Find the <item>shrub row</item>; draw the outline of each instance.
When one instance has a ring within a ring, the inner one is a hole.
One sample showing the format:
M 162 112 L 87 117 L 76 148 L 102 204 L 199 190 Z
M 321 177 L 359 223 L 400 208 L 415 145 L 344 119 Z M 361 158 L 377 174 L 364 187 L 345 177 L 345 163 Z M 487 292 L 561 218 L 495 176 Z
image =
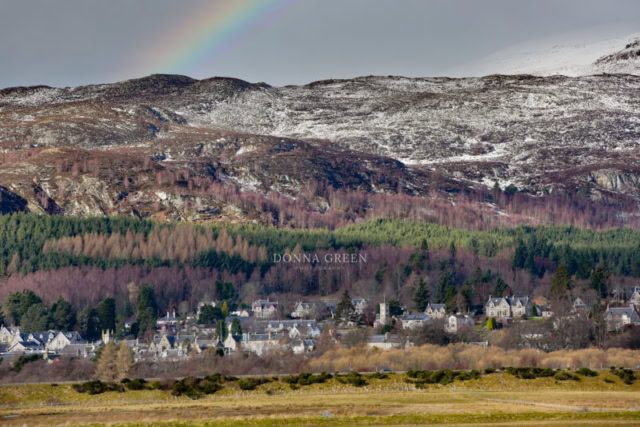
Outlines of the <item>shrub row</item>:
M 199 399 L 203 394 L 206 395 L 213 394 L 222 389 L 223 385 L 216 380 L 212 381 L 207 377 L 205 378 L 187 377 L 174 383 L 172 389 L 172 395 L 177 396 L 185 395 L 193 399 Z
M 505 369 L 507 373 L 521 379 L 534 379 L 538 378 L 551 377 L 556 374 L 555 370 L 550 368 L 540 368 L 536 367 L 524 368 L 519 368 L 507 367 Z
M 364 377 L 360 374 L 356 372 L 351 372 L 346 375 L 336 375 L 335 377 L 337 381 L 343 384 L 349 384 L 353 386 L 358 387 L 366 386 L 368 383 Z
M 86 393 L 90 395 L 94 395 L 103 393 L 109 391 L 124 392 L 125 390 L 124 385 L 116 383 L 109 383 L 103 382 L 99 380 L 94 380 L 83 383 L 77 384 L 73 384 L 72 387 L 76 392 L 82 393 Z
M 323 383 L 334 377 L 330 374 L 324 372 L 320 374 L 302 373 L 298 375 L 294 375 L 283 378 L 283 381 L 291 385 L 300 386 L 305 386 L 318 383 Z
M 241 390 L 249 391 L 250 390 L 254 390 L 260 385 L 274 381 L 273 379 L 267 378 L 245 378 L 247 379 L 242 379 L 237 382 Z
M 570 372 L 566 371 L 559 371 L 553 375 L 553 378 L 558 381 L 565 381 L 570 380 L 577 381 L 581 381 L 580 377 Z
M 407 382 L 415 384 L 416 388 L 421 388 L 428 384 L 438 384 L 445 385 L 450 384 L 456 380 L 463 381 L 474 379 L 479 379 L 482 375 L 480 371 L 475 370 L 469 371 L 462 371 L 443 369 L 445 370 L 427 371 L 421 371 L 411 370 L 407 372 Z
M 620 368 L 616 369 L 615 367 L 611 367 L 611 373 L 612 373 L 620 378 L 624 383 L 629 385 L 633 384 L 635 379 L 636 379 L 634 373 L 631 369 Z

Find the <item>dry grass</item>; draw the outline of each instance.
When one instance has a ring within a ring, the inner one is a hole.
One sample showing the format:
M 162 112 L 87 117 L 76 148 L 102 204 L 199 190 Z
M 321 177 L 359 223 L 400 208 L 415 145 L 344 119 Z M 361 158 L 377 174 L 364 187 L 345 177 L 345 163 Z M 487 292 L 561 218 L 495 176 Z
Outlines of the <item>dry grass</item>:
M 538 367 L 560 369 L 576 369 L 584 367 L 595 369 L 607 369 L 611 366 L 635 368 L 640 364 L 640 351 L 636 350 L 613 349 L 603 350 L 593 349 L 545 352 L 530 349 L 522 350 L 504 350 L 498 347 L 484 348 L 463 344 L 444 346 L 427 345 L 400 350 L 386 350 L 359 348 L 347 349 L 341 348 L 329 351 L 319 357 L 309 360 L 309 368 L 314 371 L 347 371 L 353 368 L 363 371 L 387 368 L 396 371 L 415 369 L 478 369 L 508 367 Z
M 214 395 L 195 400 L 184 397 L 177 398 L 163 391 L 110 392 L 95 396 L 77 393 L 68 385 L 35 385 L 0 388 L 0 425 L 114 424 L 125 425 L 282 425 L 410 425 L 430 423 L 443 424 L 465 424 L 534 423 L 541 425 L 615 424 L 620 425 L 634 425 L 640 417 L 640 381 L 630 386 L 617 381 L 611 384 L 603 381 L 610 373 L 576 382 L 556 383 L 553 379 L 519 380 L 507 374 L 491 374 L 476 380 L 454 383 L 448 386 L 432 385 L 423 390 L 416 390 L 404 381 L 406 376 L 397 374 L 386 380 L 370 380 L 369 386 L 360 389 L 338 383 L 334 380 L 292 391 L 282 382 L 266 384 L 251 392 L 242 392 L 234 384 Z

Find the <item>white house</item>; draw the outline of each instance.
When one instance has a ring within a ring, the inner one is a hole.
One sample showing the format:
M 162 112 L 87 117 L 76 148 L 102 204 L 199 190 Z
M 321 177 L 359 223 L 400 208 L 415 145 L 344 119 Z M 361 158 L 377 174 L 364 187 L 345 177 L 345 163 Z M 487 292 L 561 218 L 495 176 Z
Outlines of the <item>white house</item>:
M 402 329 L 416 329 L 422 327 L 426 324 L 432 320 L 428 315 L 420 313 L 421 314 L 405 314 L 397 318 L 402 324 Z
M 470 316 L 466 315 L 452 315 L 446 318 L 444 327 L 447 332 L 452 333 L 457 333 L 460 328 L 466 325 L 469 326 L 474 326 L 474 321 Z
M 302 354 L 310 352 L 315 348 L 316 341 L 312 339 L 297 339 L 290 343 L 290 347 L 294 354 Z
M 633 291 L 631 297 L 629 301 L 629 304 L 634 306 L 636 309 L 640 309 L 640 286 L 636 286 Z
M 77 331 L 72 332 L 60 332 L 51 340 L 47 344 L 47 348 L 49 351 L 60 352 L 67 346 L 73 344 L 84 344 L 85 342 Z
M 385 350 L 392 349 L 398 349 L 403 347 L 403 342 L 400 336 L 387 334 L 381 335 L 372 335 L 367 338 L 366 346 L 370 348 L 377 348 Z
M 575 312 L 583 312 L 587 310 L 587 307 L 583 300 L 579 297 L 576 297 L 574 301 L 572 306 L 572 310 Z
M 229 333 L 227 337 L 223 342 L 225 354 L 230 354 L 234 352 L 242 351 L 242 336 L 233 335 Z
M 271 351 L 277 350 L 282 348 L 280 341 L 283 337 L 283 334 L 272 333 L 264 334 L 251 334 L 245 333 L 243 336 L 243 349 L 261 356 Z
M 300 319 L 308 317 L 312 315 L 314 308 L 315 304 L 310 302 L 305 302 L 299 301 L 295 304 L 294 309 L 291 313 L 291 317 Z
M 273 317 L 277 314 L 278 308 L 278 302 L 273 302 L 268 299 L 264 300 L 259 299 L 252 303 L 252 310 L 256 318 L 261 319 L 267 319 Z
M 367 307 L 368 307 L 368 304 L 366 300 L 362 298 L 355 298 L 351 300 L 357 314 L 362 315 Z
M 532 302 L 530 301 L 529 297 L 514 297 L 507 299 L 510 303 L 511 309 L 511 317 L 518 318 L 530 315 L 532 306 Z
M 158 318 L 156 324 L 157 322 L 157 326 L 174 326 L 179 324 L 180 319 L 176 315 L 176 313 L 174 309 L 171 313 L 167 310 L 166 316 Z
M 425 313 L 428 316 L 433 319 L 442 319 L 445 317 L 446 313 L 446 309 L 445 304 L 433 304 L 429 303 L 426 308 Z
M 627 325 L 640 325 L 640 316 L 636 310 L 632 307 L 608 307 L 605 313 L 605 318 L 607 322 L 609 329 L 614 330 L 619 330 L 623 327 Z
M 485 306 L 485 312 L 486 316 L 500 319 L 505 318 L 519 318 L 530 314 L 533 303 L 531 301 L 528 297 L 507 297 L 493 298 L 490 296 Z
M 20 332 L 19 328 L 6 328 L 4 325 L 0 327 L 0 344 L 10 344 L 15 336 L 20 334 Z
M 15 340 L 8 346 L 7 352 L 12 353 L 37 354 L 44 353 L 46 347 L 41 343 L 34 341 L 19 341 Z
M 313 320 L 278 320 L 276 321 L 268 321 L 264 327 L 264 332 L 279 333 L 286 333 L 291 338 L 315 338 L 321 334 L 320 326 Z

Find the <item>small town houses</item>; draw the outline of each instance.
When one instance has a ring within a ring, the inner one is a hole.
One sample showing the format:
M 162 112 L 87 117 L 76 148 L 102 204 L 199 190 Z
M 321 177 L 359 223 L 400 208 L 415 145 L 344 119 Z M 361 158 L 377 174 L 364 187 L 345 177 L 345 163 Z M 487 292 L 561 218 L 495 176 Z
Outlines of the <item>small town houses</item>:
M 135 360 L 180 361 L 209 350 L 221 355 L 252 353 L 262 356 L 274 351 L 290 351 L 296 354 L 312 352 L 324 330 L 329 331 L 333 340 L 355 330 L 363 330 L 363 324 L 341 325 L 333 335 L 331 327 L 335 326 L 334 313 L 330 308 L 336 305 L 330 301 L 299 301 L 293 304 L 291 312 L 283 319 L 279 319 L 282 308 L 279 302 L 268 299 L 258 299 L 251 304 L 251 310 L 241 308 L 224 319 L 224 336 L 218 336 L 219 324 L 197 324 L 197 313 L 206 305 L 216 307 L 216 301 L 205 301 L 197 305 L 197 312 L 179 316 L 172 309 L 156 320 L 157 332 L 153 337 L 116 339 L 112 331 L 103 331 L 100 340 L 88 343 L 78 332 L 51 330 L 25 333 L 16 327 L 0 326 L 0 355 L 41 354 L 47 358 L 64 357 L 92 358 L 102 345 L 113 342 L 119 345 L 123 342 L 131 349 Z M 536 298 L 536 303 L 528 296 L 490 298 L 482 308 L 471 313 L 449 313 L 445 304 L 429 303 L 424 312 L 410 312 L 404 308 L 401 315 L 391 315 L 387 302 L 379 303 L 374 325 L 376 332 L 367 336 L 364 345 L 382 350 L 412 346 L 412 336 L 426 325 L 436 322 L 449 334 L 458 334 L 464 328 L 484 329 L 485 320 L 492 318 L 500 323 L 523 322 L 530 317 L 545 318 L 554 317 L 542 298 Z M 635 287 L 627 300 L 607 307 L 604 314 L 609 330 L 620 331 L 630 326 L 640 326 L 640 287 Z M 592 303 L 579 296 L 571 301 L 568 317 L 588 314 Z M 353 298 L 351 301 L 356 312 L 362 316 L 370 305 L 364 298 Z M 323 318 L 315 320 L 309 317 L 323 312 Z M 390 331 L 399 329 L 406 331 L 401 336 Z

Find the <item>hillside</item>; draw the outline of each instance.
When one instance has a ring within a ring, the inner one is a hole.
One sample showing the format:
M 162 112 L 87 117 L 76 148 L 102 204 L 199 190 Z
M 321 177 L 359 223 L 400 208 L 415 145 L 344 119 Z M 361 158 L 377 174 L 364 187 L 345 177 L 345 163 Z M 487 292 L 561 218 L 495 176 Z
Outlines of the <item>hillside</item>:
M 477 78 L 413 78 L 372 76 L 345 80 L 325 80 L 302 86 L 273 87 L 230 78 L 193 79 L 185 76 L 157 75 L 123 82 L 70 88 L 26 87 L 0 89 L 0 180 L 2 211 L 30 211 L 79 215 L 125 214 L 174 220 L 279 223 L 280 213 L 265 216 L 265 208 L 238 203 L 231 195 L 289 205 L 312 216 L 336 210 L 332 192 L 339 191 L 363 195 L 394 194 L 451 201 L 454 195 L 472 195 L 474 210 L 484 210 L 487 218 L 500 218 L 504 203 L 488 209 L 476 200 L 497 201 L 489 195 L 495 183 L 537 196 L 525 203 L 547 205 L 546 196 L 577 199 L 614 207 L 616 213 L 635 212 L 640 195 L 639 139 L 640 77 L 628 74 L 600 74 L 580 77 L 515 75 L 493 75 Z M 637 44 L 632 43 L 598 59 L 603 72 L 616 72 L 610 65 L 637 61 Z M 513 223 L 554 222 L 550 215 L 542 218 L 531 212 L 510 212 L 522 214 Z M 364 214 L 336 209 L 346 222 Z M 618 215 L 618 223 L 636 217 Z M 368 200 L 367 209 L 381 204 Z

